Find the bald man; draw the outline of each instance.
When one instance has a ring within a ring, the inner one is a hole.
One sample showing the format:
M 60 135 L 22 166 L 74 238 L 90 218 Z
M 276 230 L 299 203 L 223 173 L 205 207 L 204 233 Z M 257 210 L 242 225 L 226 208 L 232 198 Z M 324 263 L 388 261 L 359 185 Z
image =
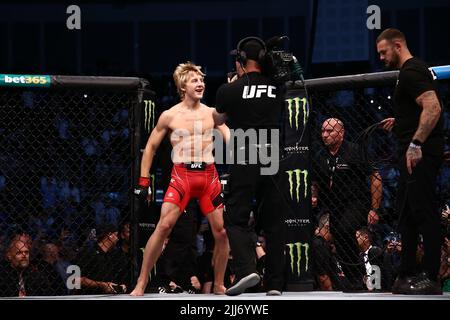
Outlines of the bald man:
M 353 143 L 345 141 L 345 128 L 343 122 L 336 118 L 329 118 L 322 123 L 321 134 L 324 147 L 316 154 L 313 181 L 313 196 L 317 197 L 317 204 L 321 209 L 330 211 L 330 230 L 335 240 L 336 250 L 344 272 L 351 285 L 345 290 L 359 290 L 364 289 L 363 277 L 365 272 L 362 266 L 358 265 L 359 251 L 356 236 L 356 231 L 363 226 L 379 223 L 378 211 L 381 202 L 382 190 L 381 177 L 377 171 L 362 160 L 361 150 L 359 146 Z

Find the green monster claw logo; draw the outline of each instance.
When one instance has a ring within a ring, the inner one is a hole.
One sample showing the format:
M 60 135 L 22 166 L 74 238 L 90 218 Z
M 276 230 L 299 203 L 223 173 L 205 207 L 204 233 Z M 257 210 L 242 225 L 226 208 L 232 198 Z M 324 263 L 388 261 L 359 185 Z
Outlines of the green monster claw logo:
M 285 244 L 289 247 L 290 263 L 291 271 L 293 274 L 297 274 L 299 277 L 301 273 L 300 269 L 302 256 L 302 248 L 304 248 L 304 255 L 306 264 L 305 265 L 305 271 L 308 271 L 309 261 L 309 244 L 307 243 L 295 242 L 297 243 L 291 243 Z M 297 257 L 296 262 L 296 267 L 297 265 L 296 271 L 294 271 L 294 267 L 295 253 Z M 294 248 L 296 249 L 294 252 Z
M 303 118 L 303 126 L 305 126 L 307 121 L 309 117 L 309 105 L 307 100 L 308 99 L 304 98 L 297 97 L 295 98 L 286 99 L 288 105 L 289 119 L 290 127 L 293 128 L 293 112 L 295 109 L 295 129 L 298 130 L 299 128 L 299 119 L 300 107 L 300 103 L 302 104 Z
M 144 109 L 144 126 L 147 132 L 150 132 L 153 127 L 154 127 L 155 123 L 155 104 L 153 101 L 149 100 L 143 100 L 145 106 Z
M 296 188 L 296 200 L 298 204 L 300 201 L 300 191 L 301 179 L 301 175 L 303 175 L 304 185 L 304 198 L 308 197 L 307 196 L 307 187 L 308 179 L 307 181 L 308 174 L 308 170 L 304 170 L 297 169 L 293 170 L 286 171 L 287 175 L 288 174 L 290 189 L 290 195 L 292 200 L 294 200 L 293 189 L 294 184 L 293 179 L 294 176 L 295 178 Z

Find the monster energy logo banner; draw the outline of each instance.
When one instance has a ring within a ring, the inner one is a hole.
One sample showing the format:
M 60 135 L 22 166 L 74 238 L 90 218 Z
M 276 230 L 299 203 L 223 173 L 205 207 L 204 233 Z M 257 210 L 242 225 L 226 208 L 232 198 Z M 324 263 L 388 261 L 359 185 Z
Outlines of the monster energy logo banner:
M 294 125 L 296 130 L 299 130 L 299 123 L 300 105 L 302 105 L 303 121 L 303 127 L 305 126 L 309 116 L 309 105 L 307 100 L 304 96 L 304 98 L 297 97 L 295 98 L 290 98 L 285 100 L 288 104 L 289 123 L 291 128 L 294 128 Z
M 303 176 L 304 187 L 303 198 L 307 199 L 305 198 L 307 197 L 308 175 L 308 170 L 304 170 L 296 169 L 294 170 L 289 170 L 285 172 L 288 174 L 289 183 L 290 195 L 292 200 L 294 200 L 294 183 L 295 185 L 295 198 L 297 203 L 301 202 L 300 201 L 300 195 L 301 177 Z
M 288 247 L 289 251 L 290 263 L 290 267 L 292 274 L 295 274 L 300 277 L 301 273 L 301 269 L 302 251 L 304 251 L 305 263 L 305 268 L 304 268 L 306 272 L 308 271 L 309 259 L 309 244 L 307 243 L 295 242 L 297 243 L 290 243 L 286 244 Z
M 146 131 L 149 132 L 152 130 L 155 124 L 155 103 L 151 100 L 143 100 L 144 102 L 144 126 Z

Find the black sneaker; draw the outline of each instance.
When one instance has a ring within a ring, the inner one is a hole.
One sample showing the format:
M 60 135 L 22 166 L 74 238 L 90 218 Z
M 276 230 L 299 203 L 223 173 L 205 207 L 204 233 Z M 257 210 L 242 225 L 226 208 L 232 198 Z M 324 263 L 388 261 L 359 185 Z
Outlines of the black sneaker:
M 417 277 L 413 280 L 409 287 L 404 294 L 411 295 L 442 295 L 443 293 L 442 289 L 439 283 L 430 279 L 424 272 Z
M 406 294 L 407 290 L 409 290 L 410 286 L 415 279 L 415 277 L 402 277 L 398 276 L 395 281 L 391 288 L 391 292 L 394 294 Z
M 171 291 L 167 293 L 182 293 L 185 291 L 181 288 L 183 287 L 181 287 L 177 285 L 178 286 L 172 287 L 171 286 Z
M 230 296 L 234 296 L 242 294 L 247 289 L 254 286 L 260 282 L 260 276 L 256 273 L 252 273 L 244 277 L 235 283 L 229 288 L 226 290 L 225 294 Z
M 201 290 L 197 289 L 193 286 L 189 286 L 187 290 L 187 293 L 190 294 L 200 294 L 201 292 Z
M 179 293 L 183 293 L 183 289 L 179 286 L 171 287 L 170 285 L 166 284 L 159 287 L 158 286 L 158 291 L 159 293 L 174 294 Z

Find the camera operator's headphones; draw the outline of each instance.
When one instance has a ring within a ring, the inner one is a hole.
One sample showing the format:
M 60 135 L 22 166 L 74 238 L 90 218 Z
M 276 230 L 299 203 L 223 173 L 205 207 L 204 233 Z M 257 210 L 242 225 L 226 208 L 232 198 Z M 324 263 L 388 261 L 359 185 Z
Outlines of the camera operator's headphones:
M 258 42 L 261 46 L 262 47 L 258 53 L 258 58 L 257 62 L 260 63 L 262 62 L 265 56 L 266 52 L 266 47 L 265 42 L 261 39 L 257 37 L 246 37 L 239 41 L 237 45 L 236 54 L 236 61 L 238 61 L 241 65 L 245 65 L 247 61 L 247 55 L 245 51 L 244 52 L 242 48 L 247 42 L 251 41 L 255 41 Z

